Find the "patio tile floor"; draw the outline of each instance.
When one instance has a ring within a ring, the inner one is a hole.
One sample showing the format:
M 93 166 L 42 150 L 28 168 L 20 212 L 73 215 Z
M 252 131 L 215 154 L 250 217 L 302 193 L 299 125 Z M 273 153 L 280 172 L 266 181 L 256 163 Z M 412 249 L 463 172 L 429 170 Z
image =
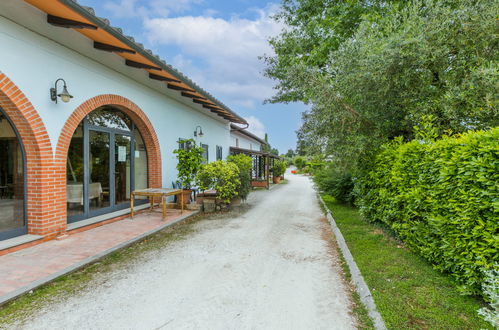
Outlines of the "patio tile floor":
M 169 209 L 165 220 L 161 218 L 161 213 L 155 212 L 147 212 L 135 215 L 133 219 L 128 218 L 81 232 L 69 235 L 60 239 L 56 239 L 5 255 L 0 256 L 0 304 L 30 290 L 37 286 L 41 285 L 96 259 L 144 235 L 150 234 L 192 215 L 193 211 L 184 211 L 182 215 L 180 210 Z

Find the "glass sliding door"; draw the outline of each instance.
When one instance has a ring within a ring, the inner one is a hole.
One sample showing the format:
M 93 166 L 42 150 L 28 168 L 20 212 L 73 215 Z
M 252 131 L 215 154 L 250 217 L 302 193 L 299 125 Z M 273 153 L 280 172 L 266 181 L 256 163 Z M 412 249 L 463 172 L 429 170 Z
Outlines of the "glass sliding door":
M 67 210 L 68 216 L 74 216 L 83 214 L 84 210 L 84 197 L 83 193 L 84 181 L 84 164 L 83 157 L 84 153 L 83 142 L 83 125 L 80 124 L 73 135 L 68 152 L 67 165 Z
M 89 173 L 88 196 L 89 208 L 91 211 L 111 206 L 110 197 L 110 134 L 109 133 L 92 130 L 89 130 Z
M 131 120 L 125 113 L 113 108 L 105 107 L 95 110 L 86 117 L 75 132 L 68 152 L 67 177 L 68 222 L 73 222 L 122 209 L 129 207 L 130 195 L 133 190 L 147 188 L 147 154 L 143 140 L 139 132 Z
M 116 204 L 129 203 L 130 199 L 131 179 L 131 143 L 132 137 L 127 135 L 117 134 L 115 136 L 115 160 L 114 164 L 115 168 L 115 198 Z
M 14 126 L 0 107 L 0 240 L 9 238 L 27 233 L 25 218 L 25 179 L 24 174 L 25 168 L 24 153 L 21 141 Z

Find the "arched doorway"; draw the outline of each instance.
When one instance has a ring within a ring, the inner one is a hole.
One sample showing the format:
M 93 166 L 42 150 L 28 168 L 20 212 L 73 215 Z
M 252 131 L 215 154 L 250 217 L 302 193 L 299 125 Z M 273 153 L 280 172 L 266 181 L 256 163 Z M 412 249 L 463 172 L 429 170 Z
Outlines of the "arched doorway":
M 129 207 L 130 194 L 134 189 L 148 188 L 148 150 L 138 126 L 129 115 L 116 106 L 104 105 L 88 113 L 76 128 L 70 142 L 67 155 L 66 173 L 67 207 L 68 223 L 74 222 L 108 213 Z
M 14 125 L 4 110 L 0 107 L 0 240 L 9 238 L 27 233 L 26 218 L 26 207 L 25 198 L 26 194 L 25 167 L 26 165 L 24 148 L 20 137 Z

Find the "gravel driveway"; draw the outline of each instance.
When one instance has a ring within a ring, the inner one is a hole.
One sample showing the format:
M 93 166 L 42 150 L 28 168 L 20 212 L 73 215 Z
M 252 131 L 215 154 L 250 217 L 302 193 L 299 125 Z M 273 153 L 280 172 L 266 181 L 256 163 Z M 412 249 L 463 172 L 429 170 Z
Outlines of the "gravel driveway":
M 247 202 L 253 206 L 245 213 L 221 219 L 203 220 L 195 225 L 196 230 L 184 240 L 172 242 L 166 248 L 149 253 L 130 265 L 103 275 L 109 279 L 59 303 L 49 305 L 36 313 L 24 327 L 31 329 L 346 329 L 355 328 L 355 322 L 350 313 L 350 303 L 335 251 L 326 240 L 327 229 L 310 181 L 307 177 L 288 174 L 289 184 L 282 184 L 269 191 L 254 191 Z

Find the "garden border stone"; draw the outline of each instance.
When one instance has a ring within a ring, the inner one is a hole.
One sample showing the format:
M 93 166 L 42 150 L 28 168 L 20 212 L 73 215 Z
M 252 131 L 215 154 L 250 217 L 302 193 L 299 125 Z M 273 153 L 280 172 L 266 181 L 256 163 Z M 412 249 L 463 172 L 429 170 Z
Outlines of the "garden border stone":
M 328 221 L 336 238 L 338 245 L 349 268 L 354 285 L 361 301 L 366 308 L 369 316 L 372 320 L 376 329 L 381 330 L 387 329 L 381 316 L 377 309 L 376 305 L 369 289 L 349 249 L 343 236 L 327 206 L 320 195 L 318 193 L 318 198 L 324 207 Z

